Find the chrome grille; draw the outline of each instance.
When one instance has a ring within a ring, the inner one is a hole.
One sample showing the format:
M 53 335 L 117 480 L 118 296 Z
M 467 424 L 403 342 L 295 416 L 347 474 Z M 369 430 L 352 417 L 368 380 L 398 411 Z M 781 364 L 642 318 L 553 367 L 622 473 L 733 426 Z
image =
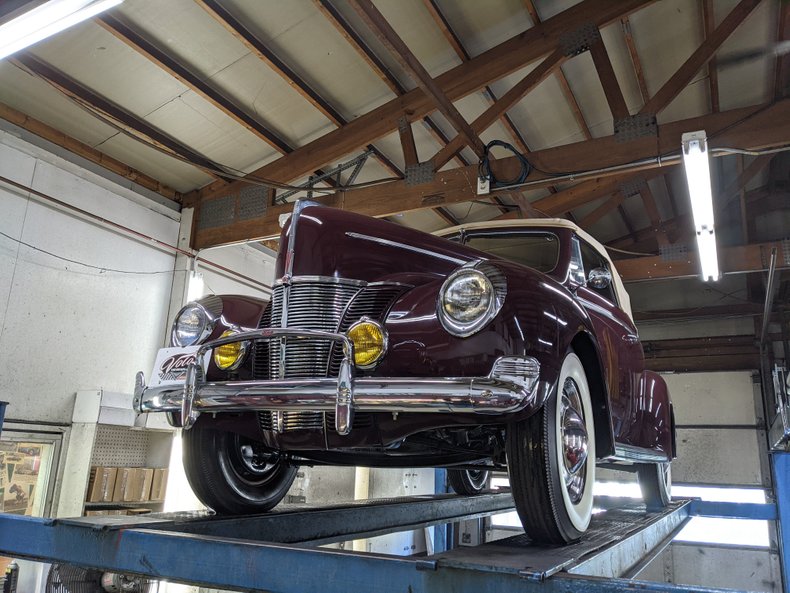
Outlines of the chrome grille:
M 382 321 L 394 301 L 403 292 L 404 287 L 397 285 L 376 284 L 368 287 L 361 283 L 330 280 L 322 281 L 300 281 L 296 279 L 288 288 L 287 327 L 334 332 L 344 332 L 355 322 L 364 316 Z M 292 339 L 256 342 L 252 376 L 256 379 L 299 378 L 337 376 L 342 355 L 341 349 L 328 340 L 305 340 Z M 324 412 L 289 412 L 284 417 L 284 430 L 322 430 L 324 425 Z M 286 287 L 281 285 L 273 290 L 271 303 L 262 317 L 259 327 L 281 327 L 282 311 Z M 273 430 L 272 416 L 270 412 L 260 412 L 259 421 L 263 430 Z M 283 343 L 285 347 L 283 371 L 280 375 L 280 354 Z

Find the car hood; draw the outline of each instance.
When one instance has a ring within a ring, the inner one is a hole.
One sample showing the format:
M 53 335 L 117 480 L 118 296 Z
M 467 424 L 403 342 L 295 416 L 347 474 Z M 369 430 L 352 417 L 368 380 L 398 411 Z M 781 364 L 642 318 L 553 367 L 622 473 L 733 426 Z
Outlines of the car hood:
M 386 221 L 338 209 L 302 203 L 295 208 L 294 213 L 283 228 L 276 268 L 276 277 L 281 278 L 287 273 L 286 264 L 292 233 L 294 233 L 291 276 L 327 276 L 372 282 L 407 276 L 446 276 L 467 262 L 485 258 L 486 254 L 451 241 Z

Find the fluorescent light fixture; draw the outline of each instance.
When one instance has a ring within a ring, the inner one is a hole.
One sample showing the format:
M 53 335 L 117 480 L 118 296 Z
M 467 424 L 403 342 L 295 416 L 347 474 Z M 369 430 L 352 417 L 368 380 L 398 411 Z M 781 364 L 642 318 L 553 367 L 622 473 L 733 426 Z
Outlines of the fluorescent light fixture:
M 707 147 L 707 140 L 705 131 L 697 131 L 682 134 L 682 148 L 684 165 L 688 186 L 696 234 L 701 272 L 703 281 L 718 280 L 720 276 L 718 264 L 715 233 L 709 158 Z
M 191 302 L 203 297 L 205 290 L 205 285 L 202 273 L 192 271 L 188 279 L 186 302 Z
M 82 21 L 89 19 L 98 14 L 121 3 L 124 0 L 49 0 L 43 4 L 13 19 L 0 27 L 0 60 L 12 54 L 60 32 Z

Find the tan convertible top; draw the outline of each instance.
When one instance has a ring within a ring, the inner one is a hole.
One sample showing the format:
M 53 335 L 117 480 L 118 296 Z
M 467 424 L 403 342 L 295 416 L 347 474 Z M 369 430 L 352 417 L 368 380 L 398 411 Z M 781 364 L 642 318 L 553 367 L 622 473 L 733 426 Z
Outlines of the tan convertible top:
M 433 234 L 440 236 L 446 236 L 463 230 L 484 229 L 499 229 L 511 227 L 516 228 L 535 228 L 539 229 L 558 228 L 566 228 L 571 230 L 591 246 L 603 257 L 607 260 L 613 273 L 613 283 L 621 309 L 626 313 L 633 322 L 633 316 L 631 308 L 630 299 L 619 274 L 604 245 L 574 223 L 565 219 L 553 218 L 537 218 L 535 219 L 518 219 L 495 221 L 489 221 L 465 224 L 437 231 Z

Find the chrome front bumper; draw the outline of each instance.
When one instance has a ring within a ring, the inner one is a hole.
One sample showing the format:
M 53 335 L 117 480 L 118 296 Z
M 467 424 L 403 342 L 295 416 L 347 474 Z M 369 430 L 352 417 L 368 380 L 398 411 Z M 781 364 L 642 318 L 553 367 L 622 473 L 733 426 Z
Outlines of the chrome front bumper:
M 286 328 L 266 328 L 233 335 L 208 342 L 199 349 L 195 359 L 199 362 L 188 365 L 185 382 L 147 387 L 143 372 L 137 374 L 134 396 L 134 407 L 137 412 L 180 412 L 184 428 L 190 428 L 200 412 L 248 411 L 335 411 L 335 430 L 342 435 L 350 433 L 354 412 L 420 412 L 471 413 L 497 415 L 522 410 L 535 401 L 535 388 L 539 375 L 539 363 L 535 358 L 510 356 L 497 358 L 489 375 L 484 377 L 436 378 L 392 377 L 353 377 L 353 345 L 346 335 L 334 333 Z M 279 379 L 224 382 L 206 382 L 201 362 L 208 351 L 223 344 L 240 341 L 282 339 L 328 339 L 342 344 L 343 357 L 338 378 Z

